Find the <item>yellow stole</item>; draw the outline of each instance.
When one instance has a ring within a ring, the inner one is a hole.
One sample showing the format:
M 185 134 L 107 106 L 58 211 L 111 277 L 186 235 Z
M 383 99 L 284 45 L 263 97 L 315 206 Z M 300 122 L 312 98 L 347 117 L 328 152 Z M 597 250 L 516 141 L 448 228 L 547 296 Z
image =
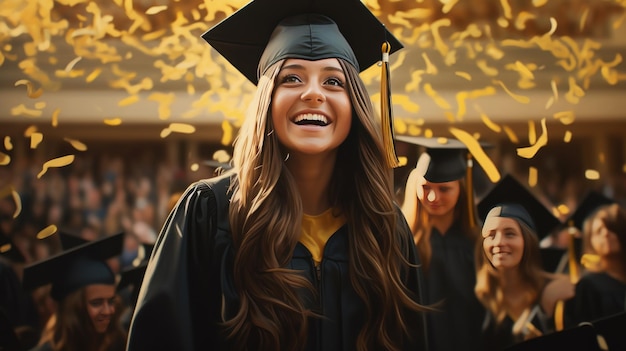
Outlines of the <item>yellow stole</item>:
M 314 216 L 303 214 L 302 223 L 302 234 L 299 241 L 308 249 L 311 254 L 316 265 L 321 262 L 325 245 L 328 240 L 346 221 L 345 217 L 341 215 L 337 217 L 333 215 L 333 209 L 331 208 L 318 215 Z

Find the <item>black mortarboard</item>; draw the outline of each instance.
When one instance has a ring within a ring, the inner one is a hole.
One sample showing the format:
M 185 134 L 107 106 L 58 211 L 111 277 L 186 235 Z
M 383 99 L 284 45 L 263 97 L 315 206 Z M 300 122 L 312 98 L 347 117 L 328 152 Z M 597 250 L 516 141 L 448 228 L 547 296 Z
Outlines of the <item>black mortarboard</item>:
M 87 240 L 82 238 L 77 235 L 72 234 L 60 231 L 58 233 L 61 244 L 61 246 L 63 250 L 67 250 L 84 244 L 90 241 Z
M 420 155 L 417 164 L 421 174 L 427 181 L 434 183 L 440 183 L 452 181 L 460 179 L 466 176 L 467 166 L 467 159 L 468 149 L 462 142 L 456 139 L 431 137 L 433 138 L 410 136 L 396 136 L 396 140 L 418 146 L 424 147 L 425 151 Z
M 564 221 L 567 226 L 573 226 L 581 230 L 583 229 L 583 225 L 585 220 L 591 215 L 600 207 L 604 205 L 609 205 L 615 203 L 613 200 L 598 192 L 594 191 L 589 191 L 580 202 L 577 207 L 575 211 Z
M 12 262 L 21 263 L 25 262 L 25 258 L 18 248 L 14 244 L 12 240 L 8 237 L 0 230 L 0 255 L 6 258 Z
M 360 0 L 253 0 L 203 34 L 203 38 L 256 86 L 259 75 L 272 64 L 284 58 L 298 58 L 310 60 L 316 60 L 328 58 L 343 58 L 361 71 L 380 61 L 382 55 L 381 48 L 384 41 L 391 45 L 391 54 L 403 46 L 371 12 Z
M 521 351 L 554 350 L 573 350 L 600 351 L 601 349 L 598 344 L 596 332 L 593 326 L 589 324 L 583 324 L 583 325 L 556 332 L 549 333 L 535 338 L 518 343 L 505 349 L 505 351 Z
M 51 296 L 56 300 L 61 300 L 68 294 L 84 286 L 94 284 L 115 284 L 115 276 L 105 260 L 120 254 L 123 248 L 124 232 L 86 243 L 64 251 L 44 260 L 25 267 L 23 277 L 23 286 L 27 291 L 49 283 L 52 283 Z
M 513 218 L 523 222 L 529 227 L 535 231 L 539 239 L 541 239 L 551 233 L 561 222 L 553 213 L 534 196 L 528 188 L 520 183 L 512 176 L 507 174 L 481 199 L 477 206 L 480 220 L 484 223 L 488 215 L 502 217 Z

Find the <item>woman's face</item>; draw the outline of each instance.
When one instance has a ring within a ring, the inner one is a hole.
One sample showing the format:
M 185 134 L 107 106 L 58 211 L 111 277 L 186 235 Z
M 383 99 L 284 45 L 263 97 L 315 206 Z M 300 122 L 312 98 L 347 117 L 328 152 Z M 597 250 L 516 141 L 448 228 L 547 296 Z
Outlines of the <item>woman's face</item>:
M 292 156 L 299 154 L 316 155 L 337 149 L 347 137 L 351 128 L 352 110 L 351 103 L 346 86 L 346 76 L 336 58 L 314 61 L 299 59 L 289 59 L 285 61 L 277 78 L 272 100 L 271 113 L 275 132 L 279 140 Z
M 427 181 L 422 185 L 423 195 L 420 199 L 420 202 L 427 212 L 432 216 L 442 216 L 450 213 L 454 210 L 460 194 L 460 181 L 455 181 L 440 183 L 432 183 Z
M 488 217 L 482 227 L 483 247 L 484 251 L 487 257 L 494 267 L 498 269 L 510 269 L 518 267 L 522 259 L 524 250 L 524 238 L 519 223 L 515 220 L 511 218 L 499 217 Z
M 591 246 L 596 253 L 601 256 L 607 256 L 621 253 L 621 247 L 618 239 L 617 234 L 608 229 L 601 218 L 595 218 L 591 224 L 591 239 L 590 237 Z
M 115 306 L 116 290 L 114 285 L 96 284 L 85 286 L 85 293 L 86 305 L 88 314 L 97 333 L 105 333 L 115 312 Z

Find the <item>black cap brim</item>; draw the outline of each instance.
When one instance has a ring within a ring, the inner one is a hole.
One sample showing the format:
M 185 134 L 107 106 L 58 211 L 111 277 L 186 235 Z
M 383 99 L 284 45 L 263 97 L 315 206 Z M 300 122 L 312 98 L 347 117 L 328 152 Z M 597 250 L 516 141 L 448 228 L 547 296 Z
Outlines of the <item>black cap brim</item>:
M 523 185 L 511 175 L 507 174 L 480 200 L 477 206 L 478 213 L 480 220 L 484 223 L 488 213 L 495 207 L 508 204 L 514 204 L 522 207 L 528 214 L 532 220 L 534 228 L 540 240 L 551 233 L 561 222 L 546 206 L 537 199 L 527 187 Z M 516 213 L 515 205 L 504 208 L 510 212 L 506 217 L 524 217 L 524 213 Z
M 124 233 L 120 233 L 97 240 L 89 242 L 61 252 L 42 261 L 31 264 L 24 269 L 23 278 L 23 285 L 24 289 L 29 290 L 54 282 L 60 276 L 64 275 L 68 267 L 73 263 L 82 258 L 86 258 L 97 261 L 104 261 L 121 253 L 123 249 Z
M 575 211 L 565 220 L 565 224 L 569 226 L 573 226 L 581 230 L 583 229 L 583 225 L 585 220 L 599 208 L 605 205 L 609 205 L 615 203 L 615 201 L 604 195 L 598 192 L 594 191 L 589 191 L 583 198 L 580 202 Z
M 364 70 L 381 60 L 382 54 L 382 43 L 386 41 L 390 44 L 391 54 L 404 46 L 394 37 L 371 11 L 359 0 L 253 0 L 203 34 L 203 38 L 247 78 L 256 85 L 258 83 L 257 74 L 258 64 L 263 53 L 275 28 L 281 20 L 294 15 L 312 13 L 324 15 L 332 19 L 336 24 L 357 58 L 360 70 Z

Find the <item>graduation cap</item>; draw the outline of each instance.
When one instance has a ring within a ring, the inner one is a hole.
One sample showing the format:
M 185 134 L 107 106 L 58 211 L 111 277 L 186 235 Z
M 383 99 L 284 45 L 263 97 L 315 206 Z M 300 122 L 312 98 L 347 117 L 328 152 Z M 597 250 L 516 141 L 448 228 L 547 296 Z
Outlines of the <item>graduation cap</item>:
M 396 136 L 396 140 L 425 148 L 425 150 L 420 156 L 417 163 L 417 167 L 420 171 L 421 175 L 428 181 L 434 183 L 440 183 L 452 181 L 460 179 L 466 176 L 468 162 L 467 157 L 469 150 L 462 142 L 456 139 L 431 137 L 433 138 L 411 136 Z
M 5 233 L 0 229 L 0 256 L 7 258 L 9 261 L 17 263 L 25 263 L 25 258 L 18 248 L 14 244 L 12 240 L 4 234 Z
M 596 191 L 589 191 L 583 198 L 580 202 L 576 209 L 565 221 L 566 225 L 577 228 L 582 231 L 583 227 L 584 221 L 589 217 L 597 210 L 601 207 L 605 205 L 609 205 L 616 202 L 601 193 Z
M 533 195 L 527 187 L 523 185 L 508 173 L 481 199 L 477 206 L 480 220 L 484 223 L 488 216 L 493 216 L 511 218 L 515 219 L 524 223 L 537 234 L 539 240 L 551 233 L 561 222 L 556 216 Z
M 253 0 L 203 34 L 204 39 L 256 86 L 258 77 L 272 64 L 286 58 L 297 58 L 311 60 L 331 58 L 343 58 L 362 71 L 381 60 L 381 46 L 384 41 L 390 44 L 390 54 L 402 48 L 402 44 L 397 40 L 360 0 Z
M 505 351 L 526 351 L 549 350 L 572 350 L 601 351 L 599 344 L 595 328 L 590 324 L 584 324 L 579 326 L 547 334 L 528 340 L 513 345 L 505 349 Z
M 93 284 L 115 284 L 115 276 L 105 260 L 120 254 L 123 248 L 124 232 L 97 240 L 91 241 L 64 251 L 44 260 L 25 267 L 23 275 L 23 286 L 27 291 L 46 284 L 52 283 L 51 296 L 57 301 L 61 300 L 70 293 L 85 286 Z
M 60 240 L 62 249 L 67 250 L 84 244 L 90 241 L 87 240 L 82 238 L 77 235 L 76 235 L 61 231 L 58 232 L 58 233 Z

